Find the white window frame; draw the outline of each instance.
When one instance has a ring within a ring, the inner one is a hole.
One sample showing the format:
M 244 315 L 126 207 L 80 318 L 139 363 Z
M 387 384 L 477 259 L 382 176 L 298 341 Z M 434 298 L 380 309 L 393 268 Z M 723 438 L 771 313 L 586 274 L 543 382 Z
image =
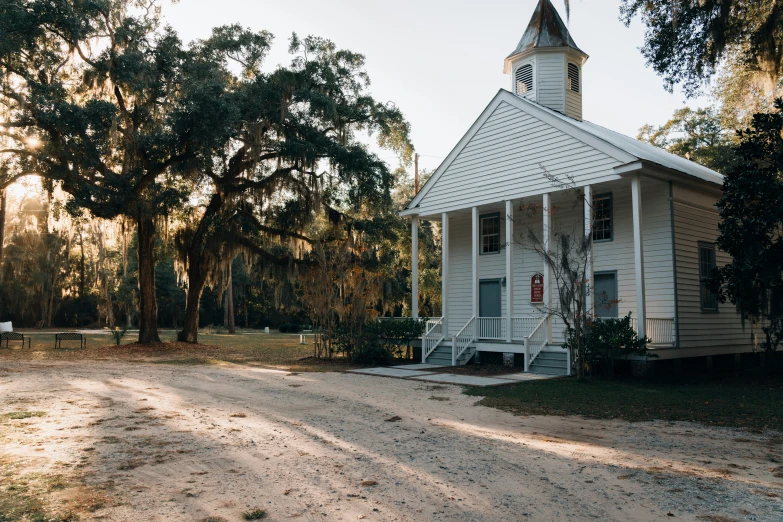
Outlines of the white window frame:
M 499 254 L 501 250 L 500 238 L 501 234 L 500 213 L 494 213 L 483 214 L 479 216 L 479 255 L 490 255 Z M 497 237 L 497 250 L 484 252 L 484 238 L 495 236 Z M 484 226 L 485 222 L 492 219 L 497 221 L 497 233 L 485 233 Z
M 613 204 L 613 196 L 612 192 L 603 193 L 594 195 L 592 199 L 593 213 L 592 239 L 594 243 L 614 241 L 614 230 L 613 223 L 614 219 Z M 601 221 L 608 220 L 609 226 L 609 237 L 607 238 L 596 239 L 597 225 L 599 219 L 597 216 L 597 206 L 596 201 L 600 200 L 609 200 L 609 218 L 601 218 Z

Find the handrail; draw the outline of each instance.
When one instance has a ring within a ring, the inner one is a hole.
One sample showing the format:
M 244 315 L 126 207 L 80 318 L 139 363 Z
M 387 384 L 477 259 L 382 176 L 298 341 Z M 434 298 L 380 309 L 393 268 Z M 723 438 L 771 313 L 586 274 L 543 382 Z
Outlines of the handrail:
M 530 335 L 524 338 L 525 357 L 524 370 L 529 372 L 529 367 L 541 351 L 546 344 L 546 335 L 548 328 L 541 328 L 550 320 L 548 315 L 542 318 L 533 330 Z
M 422 363 L 426 363 L 426 359 L 444 339 L 445 333 L 443 330 L 443 317 L 427 320 L 425 327 L 425 332 L 422 338 Z
M 456 366 L 459 358 L 469 346 L 473 342 L 476 340 L 476 318 L 474 315 L 459 332 L 454 336 L 452 346 L 452 365 Z
M 528 335 L 527 332 L 532 332 L 541 318 L 541 316 L 528 315 L 530 316 L 512 317 L 512 340 L 523 340 Z

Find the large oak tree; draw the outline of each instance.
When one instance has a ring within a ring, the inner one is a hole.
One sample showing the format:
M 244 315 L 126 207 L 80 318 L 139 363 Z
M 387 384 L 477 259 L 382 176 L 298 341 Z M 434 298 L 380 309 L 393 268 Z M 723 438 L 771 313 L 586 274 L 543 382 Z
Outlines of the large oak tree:
M 2 152 L 14 158 L 4 164 L 16 172 L 35 171 L 50 181 L 57 181 L 72 197 L 72 208 L 85 207 L 97 218 L 124 216 L 135 222 L 138 238 L 140 306 L 139 342 L 158 342 L 155 290 L 155 255 L 156 220 L 176 208 L 190 195 L 187 189 L 202 163 L 201 159 L 226 142 L 234 132 L 243 112 L 231 96 L 231 74 L 224 61 L 206 59 L 202 51 L 183 44 L 171 29 L 161 26 L 154 1 L 107 0 L 51 1 L 8 0 L 0 8 L 0 98 L 5 115 L 0 128 L 7 145 Z

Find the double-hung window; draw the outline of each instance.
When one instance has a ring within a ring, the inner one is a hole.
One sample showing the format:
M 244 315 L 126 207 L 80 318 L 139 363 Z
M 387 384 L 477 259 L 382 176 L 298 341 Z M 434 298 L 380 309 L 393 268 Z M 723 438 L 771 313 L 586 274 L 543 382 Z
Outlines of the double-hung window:
M 500 250 L 500 219 L 499 214 L 493 214 L 489 215 L 480 216 L 480 224 L 481 254 L 489 254 L 498 253 Z
M 710 243 L 699 243 L 698 248 L 699 267 L 700 289 L 700 301 L 702 311 L 718 312 L 718 301 L 716 293 L 712 291 L 706 283 L 705 279 L 711 276 L 713 271 L 716 267 L 715 245 Z
M 613 239 L 613 219 L 612 196 L 610 192 L 605 194 L 599 194 L 594 196 L 592 202 L 594 215 L 593 232 L 593 241 L 608 241 Z

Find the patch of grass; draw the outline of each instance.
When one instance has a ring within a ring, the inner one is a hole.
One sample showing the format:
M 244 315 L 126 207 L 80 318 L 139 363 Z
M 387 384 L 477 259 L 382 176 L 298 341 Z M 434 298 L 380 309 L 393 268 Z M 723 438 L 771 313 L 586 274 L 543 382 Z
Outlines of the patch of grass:
M 77 515 L 69 511 L 58 514 L 49 512 L 46 495 L 49 491 L 64 489 L 58 486 L 66 479 L 59 475 L 50 475 L 42 473 L 21 473 L 15 467 L 1 463 L 4 472 L 0 480 L 0 522 L 22 521 L 45 522 L 73 522 L 80 519 Z
M 319 360 L 312 357 L 313 351 L 312 344 L 299 345 L 299 334 L 264 333 L 258 330 L 238 330 L 236 335 L 224 335 L 200 331 L 198 344 L 193 345 L 175 342 L 176 332 L 172 330 L 160 330 L 161 344 L 142 346 L 136 344 L 136 332 L 128 332 L 119 346 L 114 345 L 109 331 L 86 334 L 87 348 L 53 350 L 54 333 L 62 329 L 24 331 L 32 340 L 31 349 L 0 350 L 0 362 L 7 360 L 119 360 L 178 365 L 203 365 L 236 364 L 284 368 L 294 371 L 331 371 L 355 368 L 345 358 L 337 356 L 330 360 Z M 313 334 L 305 333 L 310 342 Z
M 265 510 L 256 508 L 252 510 L 244 512 L 242 516 L 244 520 L 260 520 L 266 518 L 267 514 Z
M 471 388 L 464 391 L 468 395 L 483 396 L 478 404 L 496 408 L 521 415 L 578 415 L 599 419 L 621 419 L 633 422 L 658 420 L 699 422 L 705 425 L 735 427 L 758 431 L 766 429 L 783 431 L 783 377 L 765 378 L 750 376 L 738 376 L 709 381 L 686 383 L 682 382 L 586 379 L 579 381 L 573 378 L 533 381 L 496 388 Z
M 46 415 L 46 412 L 38 411 L 17 411 L 15 412 L 8 412 L 2 415 L 7 418 L 17 420 L 30 418 L 35 417 L 42 417 Z

